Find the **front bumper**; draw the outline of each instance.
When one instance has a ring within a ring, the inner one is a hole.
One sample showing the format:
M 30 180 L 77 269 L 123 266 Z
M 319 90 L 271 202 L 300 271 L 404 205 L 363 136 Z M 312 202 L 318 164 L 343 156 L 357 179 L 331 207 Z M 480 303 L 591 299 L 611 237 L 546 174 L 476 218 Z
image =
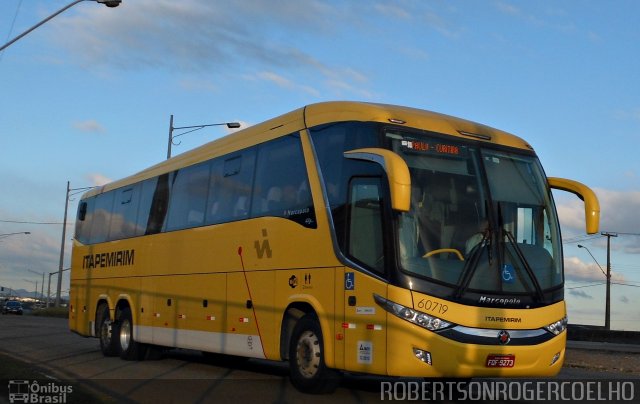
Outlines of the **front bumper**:
M 555 376 L 560 370 L 564 360 L 566 340 L 566 331 L 541 343 L 529 345 L 483 345 L 456 341 L 431 331 L 425 330 L 393 316 L 388 316 L 388 358 L 394 358 L 388 362 L 388 374 L 394 376 L 417 377 L 450 377 L 459 378 L 482 377 L 516 377 Z M 515 359 L 512 367 L 487 367 L 487 361 L 490 356 L 511 356 Z M 415 349 L 430 353 L 430 364 L 418 358 Z

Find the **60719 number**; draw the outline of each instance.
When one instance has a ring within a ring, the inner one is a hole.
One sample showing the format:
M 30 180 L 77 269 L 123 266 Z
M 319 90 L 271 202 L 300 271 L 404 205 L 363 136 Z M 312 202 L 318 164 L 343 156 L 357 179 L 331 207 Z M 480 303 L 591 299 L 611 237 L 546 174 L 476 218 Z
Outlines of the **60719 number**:
M 432 312 L 440 314 L 446 313 L 448 309 L 448 306 L 439 302 L 428 299 L 421 299 L 417 304 L 417 308 L 428 312 Z

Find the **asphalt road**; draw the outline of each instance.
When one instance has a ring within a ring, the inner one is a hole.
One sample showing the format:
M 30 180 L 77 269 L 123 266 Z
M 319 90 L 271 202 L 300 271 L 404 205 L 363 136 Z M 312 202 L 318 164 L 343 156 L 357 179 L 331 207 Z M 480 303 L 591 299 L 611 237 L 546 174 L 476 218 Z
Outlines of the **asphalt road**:
M 237 403 L 346 403 L 381 402 L 380 383 L 397 381 L 398 379 L 347 375 L 338 389 L 332 395 L 314 396 L 302 394 L 293 388 L 288 379 L 288 369 L 285 364 L 253 359 L 237 364 L 209 362 L 198 352 L 186 350 L 176 350 L 166 353 L 161 360 L 137 362 L 124 361 L 117 358 L 105 358 L 100 352 L 97 339 L 81 337 L 68 331 L 66 319 L 26 316 L 0 316 L 0 352 L 32 364 L 43 372 L 45 376 L 62 383 L 69 380 L 78 381 L 93 390 L 107 395 L 117 402 L 164 403 L 228 402 Z M 566 379 L 605 379 L 628 378 L 630 376 L 594 370 L 564 368 L 560 376 Z M 0 403 L 7 402 L 5 397 L 0 397 Z

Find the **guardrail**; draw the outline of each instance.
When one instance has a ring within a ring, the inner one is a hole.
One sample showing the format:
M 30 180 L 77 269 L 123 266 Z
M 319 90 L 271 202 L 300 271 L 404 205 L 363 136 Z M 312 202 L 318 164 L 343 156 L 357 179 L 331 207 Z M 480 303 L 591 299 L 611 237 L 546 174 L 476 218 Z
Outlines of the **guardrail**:
M 567 336 L 568 340 L 579 341 L 606 342 L 612 343 L 635 344 L 640 344 L 640 332 L 634 331 L 629 331 L 607 330 L 603 327 L 587 325 L 583 325 L 569 324 L 567 331 L 568 332 Z

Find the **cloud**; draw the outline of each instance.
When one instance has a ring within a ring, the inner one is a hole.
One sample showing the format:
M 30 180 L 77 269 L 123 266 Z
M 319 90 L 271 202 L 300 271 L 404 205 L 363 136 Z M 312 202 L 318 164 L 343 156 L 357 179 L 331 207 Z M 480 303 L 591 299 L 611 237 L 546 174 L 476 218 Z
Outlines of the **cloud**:
M 189 91 L 206 92 L 217 93 L 218 89 L 216 85 L 210 80 L 205 79 L 205 80 L 194 78 L 187 78 L 185 79 L 181 79 L 178 84 L 182 90 Z
M 519 8 L 512 4 L 501 1 L 497 1 L 494 3 L 496 8 L 502 13 L 514 16 L 519 16 L 523 13 L 522 12 Z
M 88 133 L 105 133 L 106 131 L 104 127 L 98 122 L 94 120 L 88 120 L 84 121 L 73 122 L 73 127 L 81 132 Z
M 417 48 L 414 48 L 405 46 L 399 48 L 398 51 L 402 54 L 414 60 L 421 61 L 425 61 L 429 59 L 429 55 L 425 50 Z
M 403 19 L 404 20 L 408 20 L 412 19 L 412 15 L 411 11 L 405 10 L 407 9 L 402 8 L 395 4 L 379 3 L 374 6 L 375 10 L 381 14 L 395 18 Z
M 620 120 L 627 121 L 633 121 L 640 122 L 640 107 L 636 108 L 635 108 L 623 110 L 619 110 L 615 112 L 615 117 Z
M 86 176 L 86 177 L 89 182 L 90 183 L 94 186 L 100 186 L 104 185 L 113 181 L 113 180 L 101 174 L 97 173 L 92 173 Z
M 302 72 L 307 75 L 324 77 L 326 83 L 341 80 L 354 89 L 366 82 L 366 75 L 351 68 L 327 65 L 294 43 L 300 36 L 334 36 L 348 18 L 335 7 L 320 1 L 277 0 L 266 2 L 258 0 L 210 2 L 205 0 L 137 0 L 126 2 L 114 10 L 101 7 L 82 7 L 74 14 L 61 18 L 56 27 L 58 41 L 82 64 L 88 66 L 106 66 L 130 70 L 163 69 L 205 73 L 228 71 L 241 74 L 249 69 L 254 76 L 258 72 L 275 72 L 282 77 L 287 77 L 283 72 Z M 316 89 L 298 85 L 289 87 L 293 90 L 302 90 L 313 95 L 320 93 Z
M 297 91 L 298 90 L 306 93 L 315 97 L 319 97 L 321 94 L 318 90 L 310 86 L 295 83 L 291 80 L 284 77 L 274 72 L 268 71 L 264 71 L 256 74 L 256 76 L 258 79 L 270 82 L 282 88 L 293 90 Z
M 38 281 L 38 291 L 41 287 L 42 276 L 34 274 L 26 269 L 39 273 L 45 273 L 45 282 L 48 282 L 48 274 L 58 270 L 60 249 L 60 236 L 61 226 L 57 226 L 50 231 L 34 230 L 25 238 L 18 238 L 14 237 L 3 240 L 0 245 L 3 255 L 0 264 L 0 285 L 15 289 L 23 288 L 33 290 L 34 284 L 23 280 L 26 279 L 33 282 Z M 72 231 L 72 226 L 68 226 L 67 231 Z M 70 248 L 70 244 L 66 243 L 66 248 Z M 46 294 L 47 285 L 43 288 Z M 54 275 L 52 283 L 57 279 Z
M 570 290 L 569 293 L 570 295 L 578 297 L 578 298 L 593 299 L 593 296 L 592 296 L 581 290 Z
M 601 212 L 600 223 L 600 230 L 623 233 L 637 233 L 640 228 L 640 216 L 638 212 L 640 208 L 640 191 L 618 191 L 602 189 L 594 189 L 600 203 Z M 565 234 L 584 234 L 585 229 L 584 210 L 584 205 L 582 201 L 573 197 L 569 199 L 562 197 L 557 199 L 557 208 L 561 225 L 565 230 Z M 618 238 L 616 245 L 611 247 L 632 254 L 640 254 L 640 248 L 637 237 Z
M 433 12 L 427 12 L 423 14 L 422 18 L 425 23 L 433 29 L 442 35 L 450 39 L 454 39 L 460 36 L 462 30 L 454 24 L 447 21 L 440 15 Z
M 595 262 L 591 263 L 586 263 L 582 261 L 577 257 L 565 257 L 564 261 L 565 267 L 565 279 L 568 281 L 591 282 L 607 282 L 604 274 L 600 268 Z M 623 276 L 613 272 L 611 279 L 614 281 L 623 281 L 625 280 Z

